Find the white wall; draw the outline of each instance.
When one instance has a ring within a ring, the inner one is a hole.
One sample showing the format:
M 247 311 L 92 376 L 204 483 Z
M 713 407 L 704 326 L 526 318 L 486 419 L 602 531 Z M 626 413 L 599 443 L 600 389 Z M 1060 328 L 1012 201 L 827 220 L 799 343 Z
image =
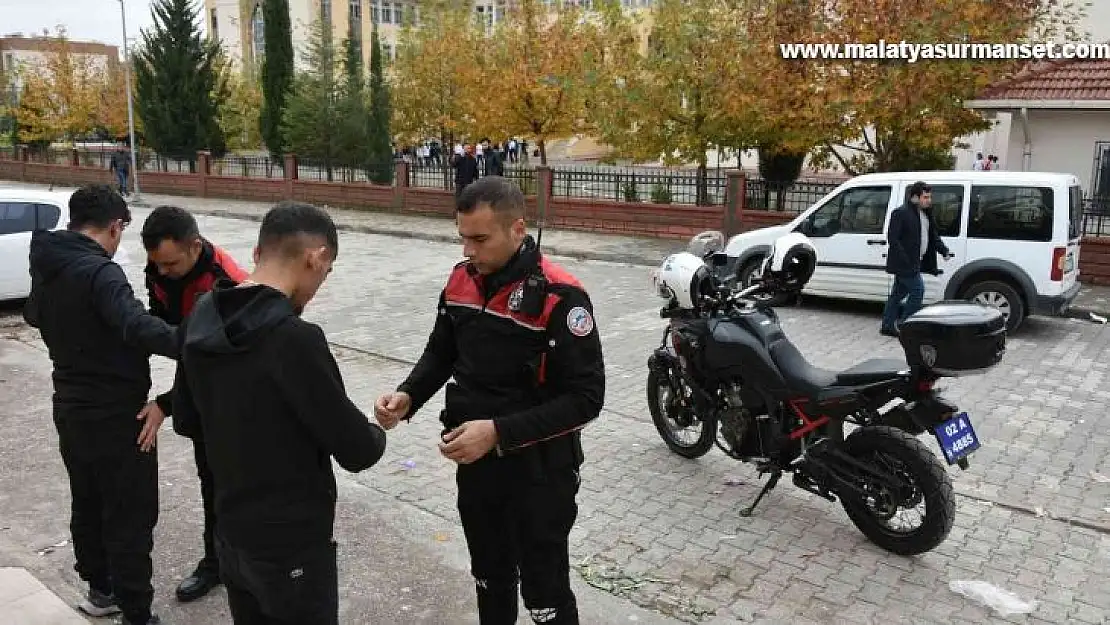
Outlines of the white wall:
M 1097 141 L 1110 141 L 1110 111 L 1057 111 L 1029 110 L 1029 125 L 1031 144 L 1031 162 L 1029 170 L 1075 174 L 1079 179 L 1085 191 L 1089 191 L 1095 156 L 1095 145 Z M 1005 159 L 1012 165 L 1005 169 L 1022 171 L 1024 137 L 1020 119 L 1015 118 L 1012 124 L 1008 149 Z
M 241 29 L 245 21 L 249 21 L 249 16 L 240 16 L 239 0 L 210 0 L 210 6 L 206 6 L 205 11 L 215 8 L 217 16 L 217 28 L 220 44 L 225 52 L 234 64 L 241 64 L 243 59 L 243 45 Z M 210 15 L 204 15 L 204 21 L 207 30 L 209 22 Z

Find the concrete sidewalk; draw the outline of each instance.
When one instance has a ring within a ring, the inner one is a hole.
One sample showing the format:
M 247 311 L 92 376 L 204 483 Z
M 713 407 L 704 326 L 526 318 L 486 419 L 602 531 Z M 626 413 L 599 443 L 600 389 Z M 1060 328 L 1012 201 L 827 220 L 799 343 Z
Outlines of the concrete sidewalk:
M 88 625 L 88 621 L 80 616 L 69 606 L 24 568 L 18 567 L 0 567 L 0 622 L 22 625 Z

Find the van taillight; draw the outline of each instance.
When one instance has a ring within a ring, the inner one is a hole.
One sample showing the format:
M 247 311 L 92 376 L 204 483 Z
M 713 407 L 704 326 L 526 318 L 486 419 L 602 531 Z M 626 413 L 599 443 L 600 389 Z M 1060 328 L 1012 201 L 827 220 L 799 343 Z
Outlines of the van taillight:
M 1066 247 L 1056 247 L 1053 251 L 1052 267 L 1051 268 L 1050 280 L 1054 282 L 1058 282 L 1063 280 L 1064 271 L 1066 259 L 1067 249 Z

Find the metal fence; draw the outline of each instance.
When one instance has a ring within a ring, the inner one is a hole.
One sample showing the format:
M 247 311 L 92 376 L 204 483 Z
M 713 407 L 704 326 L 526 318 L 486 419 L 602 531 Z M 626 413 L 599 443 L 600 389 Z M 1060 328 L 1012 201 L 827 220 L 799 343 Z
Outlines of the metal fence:
M 210 160 L 209 173 L 216 176 L 227 176 L 273 178 L 284 178 L 284 161 L 275 161 L 266 156 L 226 156 L 222 158 L 214 158 Z
M 620 202 L 648 202 L 662 204 L 721 206 L 725 204 L 727 193 L 727 170 L 708 169 L 700 180 L 697 170 L 692 168 L 591 166 L 552 167 L 552 192 L 555 197 Z M 841 183 L 843 179 L 804 177 L 784 188 L 777 188 L 756 176 L 747 178 L 746 209 L 797 213 L 809 207 Z M 311 158 L 298 158 L 296 175 L 303 180 L 396 185 L 394 162 L 386 162 L 349 167 L 337 162 Z M 227 155 L 210 160 L 209 174 L 214 176 L 280 179 L 285 175 L 284 161 L 266 156 Z M 416 159 L 409 163 L 408 185 L 417 188 L 454 190 L 455 169 L 446 164 Z M 164 156 L 141 149 L 137 156 L 139 172 L 197 173 L 198 159 L 179 159 Z M 522 164 L 506 164 L 504 176 L 515 182 L 528 195 L 534 195 L 539 188 L 535 167 Z M 72 149 L 28 149 L 28 161 L 68 165 L 73 159 Z M 78 151 L 78 161 L 84 166 L 108 169 L 114 149 L 83 149 Z M 15 148 L 0 148 L 0 158 L 15 158 Z
M 1110 236 L 1110 196 L 1088 197 L 1084 198 L 1084 207 L 1082 229 L 1083 234 L 1089 236 Z

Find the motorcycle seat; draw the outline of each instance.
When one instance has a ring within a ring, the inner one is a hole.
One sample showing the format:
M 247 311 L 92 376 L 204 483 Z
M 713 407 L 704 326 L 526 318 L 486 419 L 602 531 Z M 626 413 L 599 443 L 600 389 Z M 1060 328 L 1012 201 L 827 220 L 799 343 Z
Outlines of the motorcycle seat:
M 908 370 L 909 366 L 905 360 L 876 358 L 864 361 L 836 375 L 836 384 L 842 386 L 859 386 L 889 380 L 897 377 L 899 373 Z
M 836 385 L 838 373 L 813 366 L 805 358 L 789 340 L 782 339 L 774 342 L 768 347 L 773 363 L 778 367 L 790 389 L 808 395 L 815 395 L 825 388 Z

